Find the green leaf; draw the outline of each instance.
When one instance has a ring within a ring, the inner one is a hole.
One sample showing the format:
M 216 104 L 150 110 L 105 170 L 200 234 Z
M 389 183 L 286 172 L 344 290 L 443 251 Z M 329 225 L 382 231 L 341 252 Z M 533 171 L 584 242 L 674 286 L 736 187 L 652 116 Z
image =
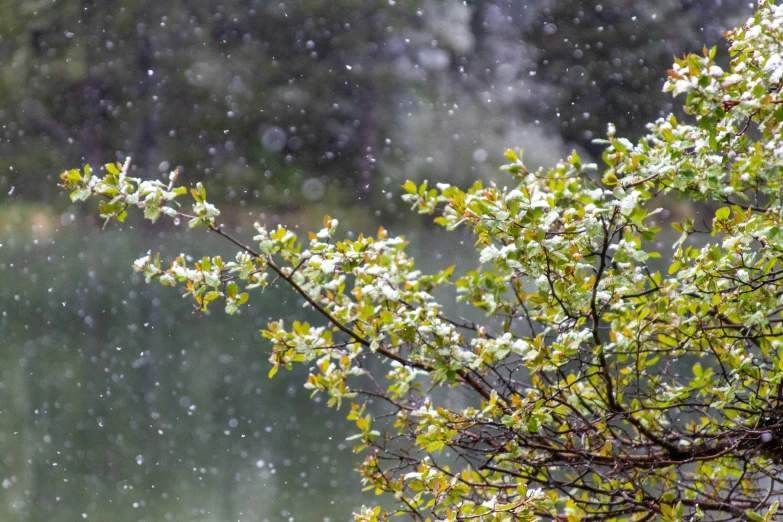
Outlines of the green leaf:
M 160 211 L 157 207 L 153 206 L 147 206 L 144 210 L 144 217 L 152 222 L 156 222 L 160 215 Z
M 684 506 L 682 502 L 683 501 L 679 501 L 675 507 L 675 518 L 680 521 L 683 517 L 684 511 Z
M 74 202 L 87 200 L 91 195 L 90 189 L 82 189 L 80 190 L 78 189 L 73 191 L 70 195 L 71 200 Z
M 617 177 L 614 173 L 609 173 L 602 179 L 603 183 L 608 186 L 613 186 L 618 185 L 619 181 Z

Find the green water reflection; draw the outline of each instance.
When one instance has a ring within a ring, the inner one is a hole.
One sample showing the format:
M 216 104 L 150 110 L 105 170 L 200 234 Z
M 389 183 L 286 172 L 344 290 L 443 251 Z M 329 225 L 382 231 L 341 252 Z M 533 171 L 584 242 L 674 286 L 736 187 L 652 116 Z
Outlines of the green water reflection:
M 0 458 L 0 521 L 62 521 L 85 520 L 181 521 L 348 520 L 357 505 L 375 499 L 362 494 L 347 436 L 352 432 L 343 412 L 328 410 L 303 389 L 306 367 L 268 379 L 267 346 L 257 333 L 271 318 L 300 319 L 309 314 L 287 288 L 270 288 L 235 317 L 215 313 L 206 318 L 189 313 L 189 305 L 177 291 L 145 284 L 129 267 L 132 261 L 151 248 L 173 256 L 183 250 L 198 255 L 208 251 L 231 252 L 209 235 L 198 253 L 187 245 L 196 232 L 177 232 L 168 227 L 85 232 L 79 220 L 67 226 L 39 224 L 38 230 L 15 234 L 9 226 L 0 240 Z M 409 231 L 426 267 L 471 251 L 470 242 L 439 230 Z

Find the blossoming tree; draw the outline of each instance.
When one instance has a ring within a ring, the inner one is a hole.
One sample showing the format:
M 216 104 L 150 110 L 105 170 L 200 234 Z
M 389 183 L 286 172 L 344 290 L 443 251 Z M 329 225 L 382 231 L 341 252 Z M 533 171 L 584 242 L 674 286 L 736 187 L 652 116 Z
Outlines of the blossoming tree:
M 651 123 L 648 135 L 635 144 L 609 130 L 603 159 L 607 166 L 599 183 L 584 175 L 590 168 L 575 154 L 550 170 L 528 171 L 517 152 L 507 152 L 512 189 L 476 184 L 466 191 L 450 186 L 406 183 L 404 200 L 448 229 L 465 226 L 474 232 L 482 266 L 453 281 L 452 266 L 436 274 L 421 274 L 405 251 L 405 241 L 380 229 L 376 237 L 336 240 L 337 220 L 326 216 L 321 231 L 301 240 L 285 227 L 269 230 L 260 224 L 251 244 L 226 233 L 201 183 L 191 190 L 193 210 L 185 213 L 177 203 L 189 191 L 176 185 L 176 172 L 165 182 L 135 179 L 126 165 L 108 164 L 104 175 L 72 169 L 61 176 L 74 202 L 98 196 L 102 218 L 124 220 L 129 210 L 140 207 L 147 219 L 176 218 L 221 236 L 238 247 L 234 260 L 209 257 L 190 263 L 184 255 L 164 265 L 156 254 L 140 258 L 132 265 L 150 281 L 185 288 L 200 310 L 219 305 L 232 314 L 273 274 L 323 317 L 319 324 L 271 322 L 263 333 L 272 346 L 270 377 L 281 367 L 303 362 L 314 368 L 304 386 L 328 397 L 329 406 L 348 405 L 357 429 L 355 450 L 365 455 L 358 467 L 366 487 L 393 495 L 399 510 L 417 520 L 696 520 L 774 520 L 783 486 L 783 98 L 783 9 L 765 1 L 745 25 L 727 33 L 733 58 L 729 72 L 714 64 L 715 49 L 677 60 L 663 89 L 686 96 L 687 123 L 672 116 Z M 712 238 L 698 248 L 690 236 L 698 231 L 691 219 L 672 225 L 683 234 L 673 247 L 654 253 L 656 198 L 664 194 L 713 203 Z M 448 318 L 432 293 L 440 286 L 454 285 L 460 299 L 502 320 L 497 328 Z M 473 399 L 455 404 L 446 393 L 427 396 L 425 386 L 463 388 Z M 395 422 L 382 425 L 367 409 L 370 398 L 385 405 Z M 367 506 L 354 515 L 358 521 L 386 520 L 387 512 Z

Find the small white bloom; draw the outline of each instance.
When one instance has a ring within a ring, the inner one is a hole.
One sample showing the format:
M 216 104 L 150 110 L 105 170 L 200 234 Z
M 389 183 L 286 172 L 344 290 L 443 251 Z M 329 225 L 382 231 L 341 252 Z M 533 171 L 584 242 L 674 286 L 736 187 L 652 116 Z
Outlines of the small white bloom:
M 493 260 L 498 258 L 501 254 L 495 245 L 489 245 L 483 249 L 480 255 L 480 260 L 479 258 L 480 263 L 485 263 Z
M 533 193 L 531 204 L 531 208 L 544 208 L 549 209 L 550 207 L 549 202 L 546 200 L 545 195 L 539 192 Z
M 627 150 L 631 150 L 633 149 L 633 145 L 629 139 L 625 138 L 618 138 L 618 140 Z
M 680 79 L 675 82 L 674 89 L 674 94 L 676 95 L 688 92 L 693 88 L 690 81 L 684 79 Z
M 500 257 L 506 258 L 504 257 L 506 257 L 508 253 L 515 252 L 517 251 L 516 245 L 512 243 L 505 246 L 499 251 Z
M 331 273 L 335 272 L 337 261 L 329 259 L 331 260 L 326 260 L 322 263 L 320 268 L 321 272 L 326 273 Z
M 776 53 L 768 58 L 763 68 L 766 71 L 772 71 L 776 69 L 780 66 L 781 62 L 781 58 L 779 54 Z
M 507 202 L 512 201 L 518 199 L 523 199 L 524 197 L 523 193 L 520 191 L 515 189 L 508 193 L 505 198 Z
M 142 269 L 150 262 L 151 258 L 149 254 L 136 260 L 133 264 L 134 268 L 141 269 Z
M 633 210 L 638 204 L 640 194 L 638 191 L 634 190 L 619 202 L 620 209 L 623 214 L 626 214 Z
M 598 201 L 603 200 L 604 196 L 604 192 L 601 188 L 595 188 L 597 189 L 585 191 L 587 195 L 591 200 L 595 201 Z
M 328 229 L 324 228 L 317 233 L 317 237 L 320 239 L 327 239 L 331 237 L 330 231 Z
M 390 301 L 395 301 L 399 300 L 399 293 L 395 290 L 390 285 L 386 284 L 381 287 L 381 290 L 385 298 Z
M 745 33 L 745 38 L 748 39 L 752 39 L 758 37 L 761 33 L 762 28 L 760 26 L 756 25 L 748 29 Z
M 727 87 L 739 83 L 742 79 L 742 77 L 738 74 L 732 74 L 727 77 L 723 80 L 722 85 L 723 87 Z

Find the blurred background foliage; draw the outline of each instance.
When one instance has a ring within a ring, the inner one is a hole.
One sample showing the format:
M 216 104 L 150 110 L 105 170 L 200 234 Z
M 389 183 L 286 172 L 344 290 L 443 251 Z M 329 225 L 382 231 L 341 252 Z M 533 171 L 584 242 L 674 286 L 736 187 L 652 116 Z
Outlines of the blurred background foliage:
M 129 264 L 151 247 L 170 257 L 184 250 L 197 256 L 225 249 L 211 238 L 166 227 L 135 226 L 133 219 L 114 232 L 99 232 L 99 220 L 82 215 L 55 186 L 62 169 L 133 157 L 137 175 L 154 178 L 180 166 L 185 184 L 203 181 L 237 236 L 250 237 L 252 220 L 317 228 L 324 212 L 338 217 L 347 236 L 373 232 L 381 224 L 407 236 L 423 271 L 461 258 L 471 269 L 472 239 L 428 228 L 399 205 L 399 186 L 408 178 L 466 184 L 477 178 L 498 179 L 504 148 L 523 147 L 530 166 L 551 164 L 575 147 L 596 159 L 601 151 L 590 144 L 613 120 L 623 136 L 640 137 L 646 123 L 674 106 L 659 90 L 673 56 L 718 44 L 723 30 L 744 19 L 753 7 L 737 0 L 557 0 L 282 0 L 0 0 L 0 448 L 0 521 L 110 520 L 311 521 L 346 520 L 363 499 L 345 438 L 350 432 L 341 412 L 329 411 L 303 393 L 304 372 L 283 372 L 269 382 L 265 347 L 257 332 L 268 320 L 303 318 L 303 305 L 284 288 L 272 288 L 239 316 L 195 317 L 175 291 L 146 286 Z
M 359 199 L 378 202 L 385 191 L 409 177 L 466 182 L 477 176 L 494 177 L 503 147 L 526 147 L 531 161 L 544 164 L 578 146 L 597 154 L 591 142 L 613 120 L 622 134 L 638 138 L 647 122 L 673 107 L 659 89 L 673 56 L 719 43 L 723 29 L 743 18 L 750 8 L 740 0 L 609 0 L 599 3 L 578 1 L 406 0 L 202 0 L 189 2 L 152 0 L 0 0 L 0 190 L 4 198 L 13 186 L 16 198 L 39 201 L 54 198 L 54 173 L 85 161 L 97 164 L 131 155 L 144 176 L 156 176 L 179 165 L 193 179 L 205 180 L 231 200 L 282 207 L 330 196 L 349 206 Z

